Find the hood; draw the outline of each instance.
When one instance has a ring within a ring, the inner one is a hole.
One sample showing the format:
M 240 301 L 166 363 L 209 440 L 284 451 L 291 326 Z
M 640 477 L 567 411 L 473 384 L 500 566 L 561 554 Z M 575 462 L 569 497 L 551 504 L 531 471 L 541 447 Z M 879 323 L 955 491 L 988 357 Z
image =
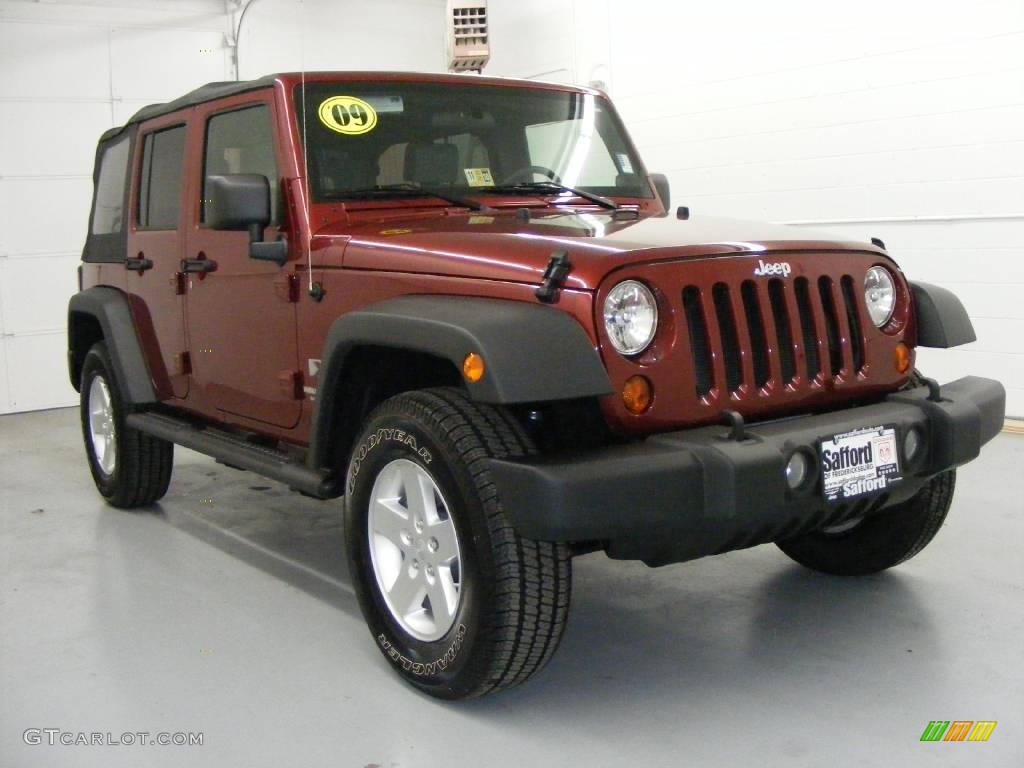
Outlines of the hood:
M 514 210 L 499 210 L 482 213 L 408 216 L 356 225 L 331 224 L 318 231 L 312 248 L 334 253 L 338 237 L 347 239 L 342 258 L 345 268 L 396 271 L 539 284 L 553 252 L 566 250 L 573 266 L 565 287 L 593 291 L 611 271 L 626 265 L 652 261 L 752 255 L 772 251 L 882 251 L 869 244 L 837 241 L 801 228 L 715 217 L 695 217 L 687 220 L 665 217 L 617 220 L 611 212 L 582 213 L 551 211 L 532 213 L 528 221 Z

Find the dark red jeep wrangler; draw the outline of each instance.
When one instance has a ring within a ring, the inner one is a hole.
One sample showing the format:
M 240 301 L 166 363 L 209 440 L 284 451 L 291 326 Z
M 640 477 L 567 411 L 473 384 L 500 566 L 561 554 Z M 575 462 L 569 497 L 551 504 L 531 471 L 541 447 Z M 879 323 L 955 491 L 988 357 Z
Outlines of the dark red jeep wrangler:
M 1004 391 L 1000 383 L 972 376 L 941 386 L 914 371 L 916 346 L 949 347 L 975 339 L 960 301 L 942 288 L 908 281 L 880 243 L 835 242 L 779 227 L 670 212 L 666 178 L 647 172 L 611 104 L 599 91 L 473 76 L 361 73 L 290 74 L 205 86 L 173 102 L 147 107 L 99 141 L 92 212 L 77 292 L 69 306 L 69 376 L 79 391 L 87 457 L 99 492 L 118 508 L 150 505 L 167 492 L 175 442 L 322 499 L 344 498 L 348 563 L 373 640 L 402 677 L 433 696 L 455 698 L 487 694 L 526 680 L 551 657 L 566 626 L 573 555 L 593 550 L 659 566 L 772 541 L 805 566 L 835 574 L 867 574 L 916 555 L 934 536 L 951 505 L 956 467 L 974 458 L 1004 422 Z

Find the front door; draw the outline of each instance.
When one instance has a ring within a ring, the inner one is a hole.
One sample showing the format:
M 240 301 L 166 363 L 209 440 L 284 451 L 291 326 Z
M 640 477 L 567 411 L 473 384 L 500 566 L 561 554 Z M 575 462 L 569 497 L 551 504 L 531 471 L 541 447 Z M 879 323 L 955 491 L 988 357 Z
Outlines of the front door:
M 199 218 L 189 230 L 185 260 L 210 271 L 189 272 L 186 312 L 192 370 L 192 386 L 203 407 L 288 429 L 297 425 L 303 401 L 298 365 L 295 294 L 290 290 L 293 267 L 250 259 L 248 232 L 212 230 L 205 225 L 206 176 L 229 174 L 263 174 L 269 179 L 275 217 L 265 234 L 268 239 L 276 239 L 280 213 L 280 159 L 275 151 L 273 105 L 270 96 L 257 100 L 248 95 L 235 98 L 237 105 L 226 109 L 224 102 L 197 108 L 197 141 L 202 141 L 202 151 L 192 154 L 204 165 L 195 174 L 193 215 Z

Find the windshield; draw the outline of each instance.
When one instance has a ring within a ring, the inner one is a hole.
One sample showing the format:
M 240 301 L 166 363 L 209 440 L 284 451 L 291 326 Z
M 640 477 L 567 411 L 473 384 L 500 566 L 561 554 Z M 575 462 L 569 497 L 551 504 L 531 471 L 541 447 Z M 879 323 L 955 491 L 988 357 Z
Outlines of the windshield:
M 640 164 L 606 99 L 576 92 L 478 84 L 333 82 L 307 84 L 304 101 L 301 85 L 294 93 L 299 115 L 305 101 L 310 187 L 315 201 L 394 198 L 439 191 L 458 196 L 519 192 L 556 196 L 567 193 L 550 182 L 601 196 L 652 198 Z

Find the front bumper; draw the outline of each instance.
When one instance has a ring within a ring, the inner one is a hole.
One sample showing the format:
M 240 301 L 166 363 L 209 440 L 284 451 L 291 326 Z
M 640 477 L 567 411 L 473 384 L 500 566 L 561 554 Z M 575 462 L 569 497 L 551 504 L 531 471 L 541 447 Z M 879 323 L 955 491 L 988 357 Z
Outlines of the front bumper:
M 537 540 L 603 543 L 612 558 L 639 559 L 658 566 L 778 540 L 884 509 L 909 499 L 934 475 L 971 461 L 1003 426 L 1006 392 L 998 381 L 968 376 L 940 388 L 941 400 L 930 400 L 927 386 L 891 394 L 878 404 L 748 426 L 744 441 L 730 440 L 726 428 L 717 426 L 660 434 L 641 442 L 563 458 L 546 457 L 535 460 L 490 460 L 491 474 L 505 510 L 521 535 Z M 876 496 L 866 496 L 849 503 L 827 503 L 822 496 L 820 476 L 804 490 L 792 491 L 785 482 L 785 464 L 795 450 L 802 449 L 818 456 L 818 441 L 856 428 L 895 425 L 901 453 L 905 433 L 916 426 L 924 435 L 925 449 L 908 465 L 900 455 L 903 480 Z

